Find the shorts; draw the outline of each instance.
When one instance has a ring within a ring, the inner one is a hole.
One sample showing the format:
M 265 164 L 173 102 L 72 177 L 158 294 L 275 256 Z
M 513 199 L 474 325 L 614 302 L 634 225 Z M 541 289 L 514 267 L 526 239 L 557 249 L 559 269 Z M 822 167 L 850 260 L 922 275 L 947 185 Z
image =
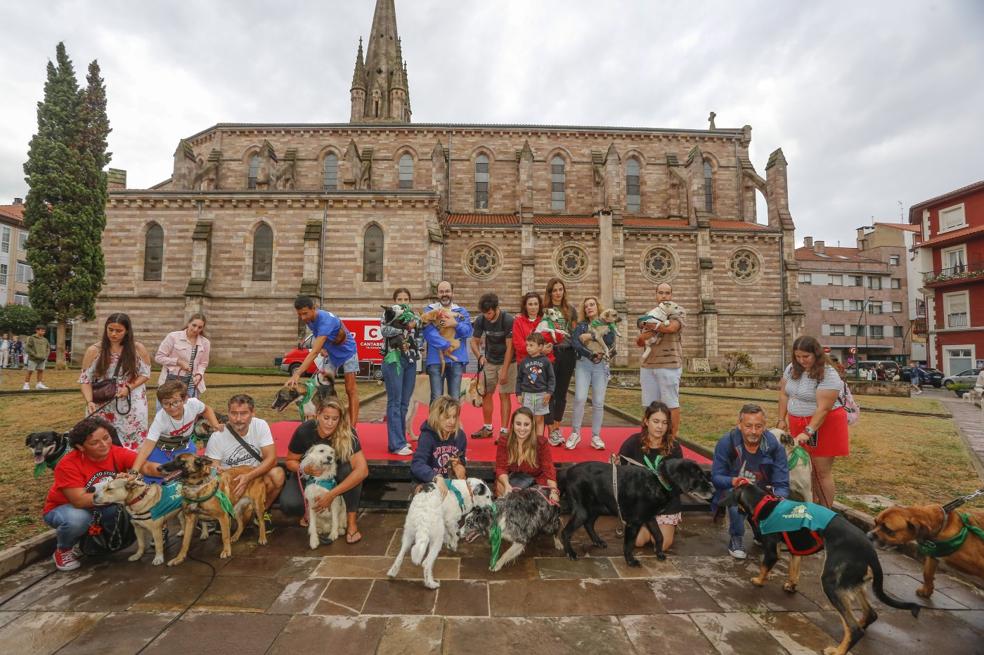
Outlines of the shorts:
M 671 369 L 663 368 L 640 368 L 640 375 L 642 406 L 646 407 L 654 401 L 661 401 L 671 409 L 679 408 L 679 391 L 682 368 Z
M 656 516 L 657 524 L 660 525 L 668 525 L 675 526 L 679 525 L 682 519 L 682 512 L 671 514 L 661 514 Z
M 822 457 L 840 457 L 849 455 L 849 435 L 846 410 L 842 407 L 838 407 L 827 414 L 817 433 L 817 444 L 814 448 L 804 443 L 803 448 L 813 456 Z M 787 418 L 790 434 L 794 436 L 801 434 L 813 417 L 800 417 L 789 414 Z
M 498 383 L 498 379 L 500 371 L 505 364 L 494 364 L 490 362 L 486 362 L 483 369 L 483 374 L 485 375 L 486 393 L 495 388 Z M 514 362 L 509 368 L 505 384 L 499 388 L 499 393 L 510 393 L 510 390 L 515 389 L 516 383 L 516 371 L 517 367 Z
M 535 416 L 542 416 L 550 414 L 551 411 L 549 405 L 544 399 L 546 394 L 542 392 L 536 393 L 523 392 L 520 396 L 520 402 L 522 406 L 530 409 Z
M 47 360 L 35 360 L 28 357 L 27 364 L 27 370 L 32 371 L 43 371 L 46 366 Z
M 320 371 L 330 371 L 337 377 L 338 368 L 333 366 L 330 359 L 319 354 L 314 361 L 316 368 Z M 359 374 L 359 361 L 357 355 L 353 355 L 350 359 L 343 363 L 340 368 L 343 376 L 348 373 Z

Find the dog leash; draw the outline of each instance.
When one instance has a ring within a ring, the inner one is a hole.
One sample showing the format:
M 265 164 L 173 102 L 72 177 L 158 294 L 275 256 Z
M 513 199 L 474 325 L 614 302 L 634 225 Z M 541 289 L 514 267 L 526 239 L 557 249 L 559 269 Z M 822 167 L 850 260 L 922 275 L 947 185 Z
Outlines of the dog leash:
M 951 501 L 943 506 L 944 513 L 947 513 L 971 500 L 980 496 L 984 496 L 984 486 L 968 495 L 960 497 Z
M 618 495 L 618 476 L 617 463 L 619 458 L 619 454 L 613 453 L 610 457 L 610 462 L 612 470 L 612 475 L 613 493 L 618 517 L 623 527 L 615 530 L 620 537 L 624 532 L 624 527 L 626 523 L 622 515 Z

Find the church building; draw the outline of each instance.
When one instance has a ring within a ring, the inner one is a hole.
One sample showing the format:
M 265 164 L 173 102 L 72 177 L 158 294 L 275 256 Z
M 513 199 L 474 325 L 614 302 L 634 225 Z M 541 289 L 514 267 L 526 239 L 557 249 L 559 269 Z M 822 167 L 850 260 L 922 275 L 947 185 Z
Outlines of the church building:
M 776 148 L 759 174 L 748 155 L 752 127 L 706 129 L 537 125 L 534 116 L 521 116 L 518 124 L 414 123 L 407 68 L 398 34 L 394 0 L 377 0 L 369 40 L 356 49 L 349 122 L 301 124 L 218 123 L 178 142 L 171 177 L 148 189 L 126 189 L 125 171 L 111 171 L 104 246 L 107 280 L 97 305 L 97 321 L 75 325 L 76 355 L 96 340 L 107 314 L 123 310 L 131 316 L 137 338 L 152 351 L 167 332 L 181 328 L 189 314 L 204 311 L 215 364 L 268 365 L 296 342 L 299 326 L 291 303 L 297 294 L 309 294 L 341 317 L 377 317 L 396 287 L 409 287 L 418 309 L 435 297 L 436 283 L 445 278 L 453 282 L 456 301 L 474 313 L 481 293 L 496 291 L 505 310 L 516 311 L 524 291 L 543 291 L 549 278 L 562 278 L 574 304 L 591 295 L 625 315 L 617 364 L 637 363 L 634 318 L 653 308 L 656 284 L 667 280 L 687 314 L 683 341 L 688 365 L 718 364 L 726 351 L 747 350 L 759 368 L 776 368 L 802 326 L 785 156 Z M 758 220 L 755 197 L 763 193 L 769 215 Z

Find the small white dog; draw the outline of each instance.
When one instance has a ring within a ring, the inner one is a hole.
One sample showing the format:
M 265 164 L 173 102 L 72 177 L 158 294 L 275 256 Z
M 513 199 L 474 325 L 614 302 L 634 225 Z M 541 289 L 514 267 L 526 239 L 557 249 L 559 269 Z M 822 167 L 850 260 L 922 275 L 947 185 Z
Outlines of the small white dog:
M 308 449 L 300 463 L 300 470 L 304 476 L 305 485 L 304 494 L 308 508 L 308 522 L 309 544 L 311 549 L 317 549 L 321 542 L 322 535 L 327 540 L 333 541 L 343 535 L 346 525 L 346 506 L 342 496 L 336 497 L 327 510 L 315 511 L 314 504 L 336 485 L 337 463 L 334 449 L 328 444 L 317 444 Z
M 401 548 L 387 575 L 392 578 L 398 574 L 407 551 L 410 551 L 412 563 L 423 567 L 424 586 L 435 590 L 441 585 L 433 578 L 433 566 L 445 542 L 452 551 L 457 551 L 459 523 L 462 516 L 473 508 L 490 506 L 493 501 L 491 490 L 482 480 L 475 478 L 463 480 L 447 480 L 439 476 L 429 483 L 425 484 L 412 500 L 404 524 Z
M 670 301 L 664 301 L 652 309 L 637 320 L 637 326 L 641 328 L 645 326 L 654 329 L 661 326 L 665 327 L 670 324 L 670 317 L 675 315 L 683 317 L 685 312 L 681 306 L 674 302 Z M 641 361 L 645 362 L 654 346 L 659 344 L 662 338 L 662 334 L 658 332 L 645 341 L 645 348 L 641 357 Z

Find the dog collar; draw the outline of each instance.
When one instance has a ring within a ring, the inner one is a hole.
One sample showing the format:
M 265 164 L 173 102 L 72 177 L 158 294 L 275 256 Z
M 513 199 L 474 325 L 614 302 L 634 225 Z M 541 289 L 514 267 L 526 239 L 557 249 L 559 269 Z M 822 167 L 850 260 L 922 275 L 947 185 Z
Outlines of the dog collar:
M 335 479 L 323 479 L 308 475 L 303 475 L 304 486 L 306 487 L 311 484 L 318 486 L 330 491 L 336 487 L 337 483 Z
M 130 501 L 126 501 L 126 506 L 130 507 L 137 504 L 145 498 L 150 489 L 149 485 L 144 487 L 143 491 Z
M 984 530 L 970 523 L 970 516 L 966 513 L 961 513 L 959 516 L 962 522 L 962 526 L 959 532 L 949 539 L 937 541 L 927 540 L 918 542 L 918 549 L 921 554 L 930 556 L 936 558 L 946 557 L 952 554 L 961 548 L 971 532 L 984 541 Z
M 646 465 L 656 476 L 661 485 L 662 485 L 667 492 L 672 491 L 672 484 L 667 481 L 659 469 L 660 465 L 664 462 L 664 457 L 661 455 L 657 455 L 654 461 L 650 460 L 647 455 L 643 455 L 643 459 Z
M 457 488 L 453 486 L 452 481 L 448 478 L 443 478 L 447 488 L 455 497 L 459 506 L 460 510 L 464 511 L 465 507 L 464 499 L 461 493 Z
M 769 495 L 765 495 L 757 504 L 752 513 L 751 520 L 757 524 L 760 520 L 759 515 L 767 504 L 776 502 L 782 499 Z

